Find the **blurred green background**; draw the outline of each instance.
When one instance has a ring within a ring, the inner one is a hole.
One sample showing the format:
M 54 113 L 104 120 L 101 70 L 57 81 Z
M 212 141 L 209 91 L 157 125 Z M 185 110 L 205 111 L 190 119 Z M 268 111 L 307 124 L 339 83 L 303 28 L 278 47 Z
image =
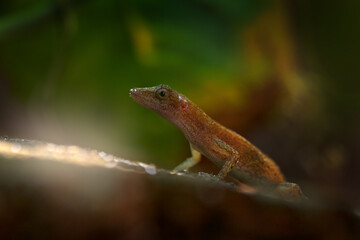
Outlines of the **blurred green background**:
M 311 185 L 335 196 L 359 203 L 360 193 L 358 189 L 360 165 L 359 88 L 360 69 L 358 65 L 360 34 L 360 2 L 352 1 L 337 3 L 330 1 L 253 1 L 177 0 L 171 1 L 149 0 L 116 1 L 36 0 L 15 0 L 0 2 L 0 136 L 35 139 L 64 144 L 73 144 L 102 150 L 128 159 L 154 163 L 159 167 L 171 169 L 190 155 L 188 144 L 180 131 L 160 117 L 132 101 L 128 93 L 130 88 L 167 84 L 191 99 L 216 120 L 246 137 L 276 161 L 290 181 Z M 204 161 L 195 170 L 218 172 L 211 164 Z

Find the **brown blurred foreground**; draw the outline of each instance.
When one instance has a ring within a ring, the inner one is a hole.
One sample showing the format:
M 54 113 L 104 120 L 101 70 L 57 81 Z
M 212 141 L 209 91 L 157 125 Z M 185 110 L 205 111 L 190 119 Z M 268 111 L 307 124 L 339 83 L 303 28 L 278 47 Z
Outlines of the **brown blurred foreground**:
M 74 146 L 65 146 L 33 141 L 2 139 L 0 145 L 0 233 L 1 239 L 66 239 L 86 239 L 109 238 L 134 239 L 281 239 L 289 238 L 306 239 L 360 239 L 360 220 L 348 207 L 333 204 L 315 203 L 310 200 L 304 204 L 288 203 L 255 195 L 236 193 L 231 184 L 211 182 L 195 174 L 178 174 L 158 169 L 154 166 L 122 159 L 103 152 Z

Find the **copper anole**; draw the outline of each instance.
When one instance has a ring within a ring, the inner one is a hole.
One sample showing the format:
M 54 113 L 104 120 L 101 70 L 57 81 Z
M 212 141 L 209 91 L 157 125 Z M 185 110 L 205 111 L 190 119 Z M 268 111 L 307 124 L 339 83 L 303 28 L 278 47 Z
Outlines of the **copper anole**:
M 145 107 L 156 112 L 179 128 L 184 134 L 190 144 L 192 156 L 184 161 L 173 170 L 178 171 L 186 170 L 195 165 L 201 160 L 201 153 L 221 168 L 217 176 L 221 179 L 229 175 L 244 183 L 254 187 L 259 190 L 269 191 L 281 196 L 292 199 L 302 198 L 302 193 L 299 186 L 294 183 L 288 183 L 276 163 L 243 137 L 235 132 L 221 125 L 210 117 L 194 103 L 186 97 L 172 89 L 166 85 L 160 85 L 155 87 L 143 88 L 135 88 L 130 90 L 130 95 L 136 102 Z

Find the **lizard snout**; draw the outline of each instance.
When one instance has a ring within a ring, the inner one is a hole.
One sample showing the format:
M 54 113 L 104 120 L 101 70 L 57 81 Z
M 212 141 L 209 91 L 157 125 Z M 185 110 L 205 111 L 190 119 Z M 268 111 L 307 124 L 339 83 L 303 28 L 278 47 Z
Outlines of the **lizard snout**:
M 132 97 L 135 95 L 138 95 L 139 94 L 139 90 L 136 88 L 132 88 L 131 90 L 130 88 L 129 96 Z

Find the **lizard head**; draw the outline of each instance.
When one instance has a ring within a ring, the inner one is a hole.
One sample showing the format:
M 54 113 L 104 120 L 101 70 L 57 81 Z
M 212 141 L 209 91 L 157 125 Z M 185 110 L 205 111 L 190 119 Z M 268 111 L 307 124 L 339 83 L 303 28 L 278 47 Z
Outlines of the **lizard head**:
M 143 88 L 135 88 L 130 90 L 130 95 L 136 102 L 145 107 L 156 112 L 165 118 L 171 121 L 178 117 L 183 111 L 187 109 L 189 101 L 184 95 L 180 94 L 166 85 L 160 85 L 155 87 Z

